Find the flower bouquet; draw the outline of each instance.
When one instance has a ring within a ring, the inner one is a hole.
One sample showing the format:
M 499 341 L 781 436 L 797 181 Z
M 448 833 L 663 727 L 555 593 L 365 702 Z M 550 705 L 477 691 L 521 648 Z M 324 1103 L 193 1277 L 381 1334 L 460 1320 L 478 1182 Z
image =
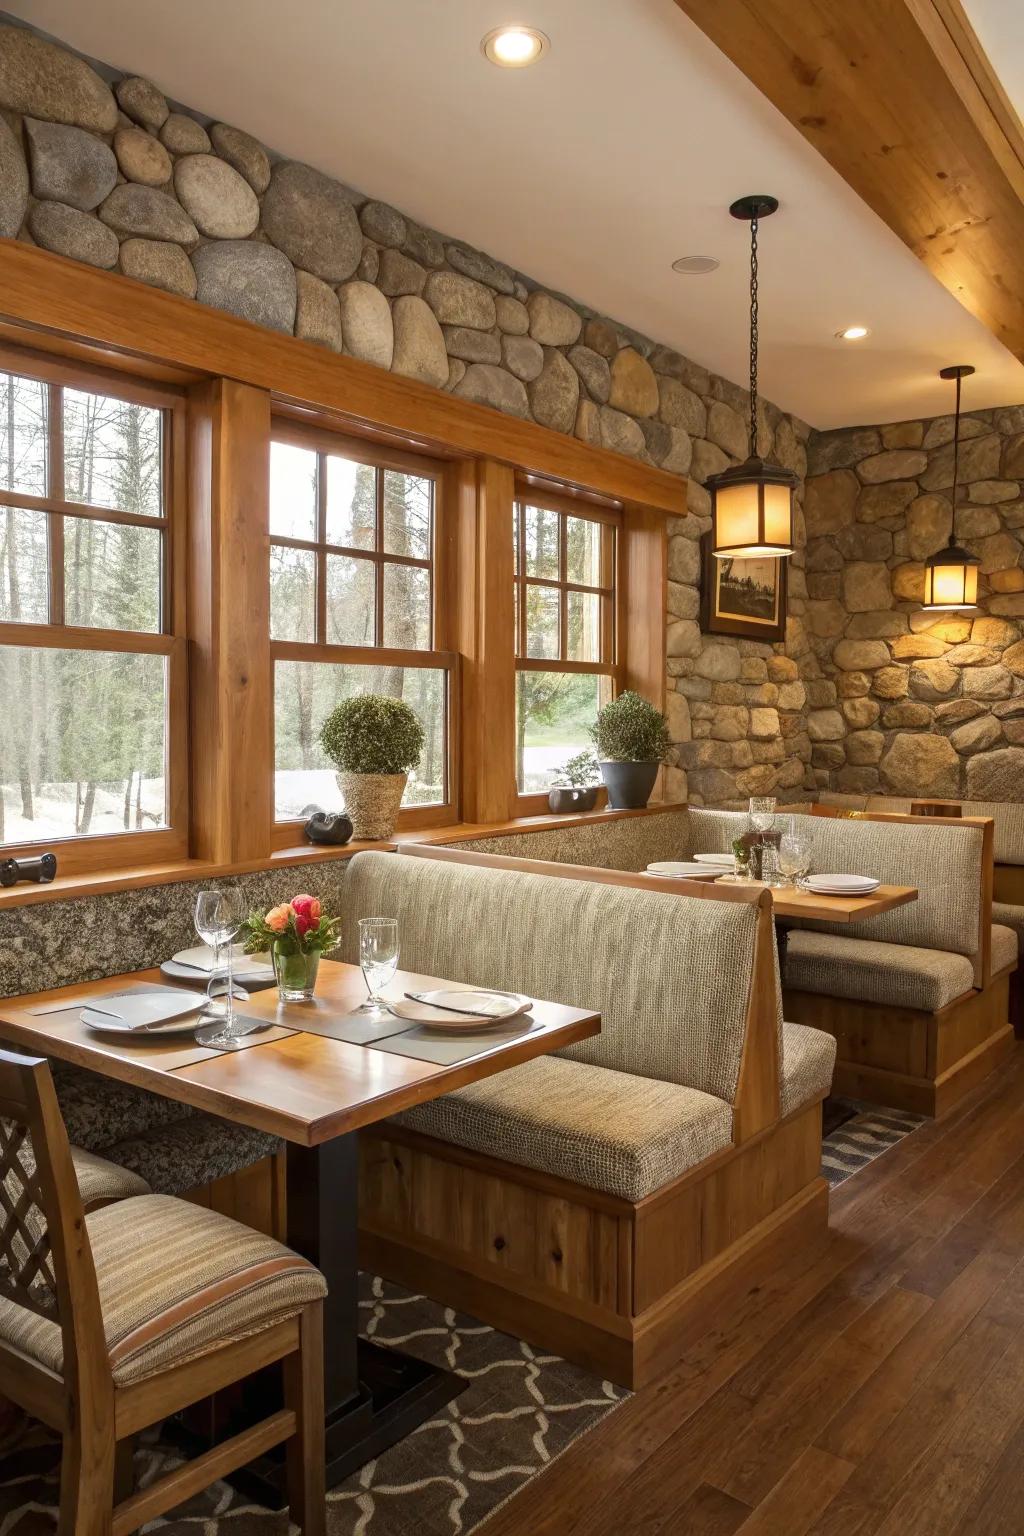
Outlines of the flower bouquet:
M 270 950 L 281 999 L 287 1002 L 307 1000 L 313 997 L 320 956 L 337 944 L 341 919 L 324 916 L 320 899 L 301 893 L 288 903 L 276 906 L 265 914 L 251 913 L 244 926 L 244 948 L 246 955 Z

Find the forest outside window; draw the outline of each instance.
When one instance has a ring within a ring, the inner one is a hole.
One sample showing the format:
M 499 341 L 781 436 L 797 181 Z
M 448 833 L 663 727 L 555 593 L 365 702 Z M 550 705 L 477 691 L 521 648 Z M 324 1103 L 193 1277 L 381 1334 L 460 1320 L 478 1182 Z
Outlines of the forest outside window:
M 578 509 L 531 493 L 516 500 L 514 516 L 516 611 L 516 781 L 520 797 L 546 793 L 564 762 L 592 745 L 589 730 L 601 705 L 613 697 L 617 687 L 616 554 L 617 514 L 582 506 Z
M 278 423 L 275 427 L 270 463 L 271 627 L 275 706 L 275 816 L 278 823 L 296 823 L 312 805 L 331 810 L 340 804 L 334 770 L 319 744 L 320 725 L 337 702 L 356 693 L 380 693 L 403 699 L 421 719 L 426 739 L 420 765 L 410 773 L 403 804 L 403 824 L 408 825 L 432 807 L 428 820 L 443 820 L 438 808 L 451 810 L 450 713 L 452 654 L 439 645 L 435 561 L 440 509 L 439 476 L 431 461 L 379 454 L 367 445 Z
M 176 629 L 171 575 L 170 476 L 173 404 L 147 387 L 99 379 L 47 362 L 18 372 L 8 359 L 0 375 L 0 667 L 6 720 L 0 738 L 0 840 L 7 854 L 24 846 L 90 839 L 144 837 L 153 857 L 184 851 L 187 832 L 178 766 L 184 747 L 184 640 Z M 61 867 L 74 867 L 79 856 L 67 851 Z

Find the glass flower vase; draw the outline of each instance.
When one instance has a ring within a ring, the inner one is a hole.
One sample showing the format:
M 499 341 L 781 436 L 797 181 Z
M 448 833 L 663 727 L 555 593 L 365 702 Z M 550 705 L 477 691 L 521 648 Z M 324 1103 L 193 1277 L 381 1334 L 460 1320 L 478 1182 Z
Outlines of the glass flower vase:
M 290 947 L 275 943 L 272 950 L 272 957 L 280 999 L 284 1002 L 295 1002 L 311 1000 L 314 995 L 319 964 L 321 956 L 319 950 L 297 951 Z

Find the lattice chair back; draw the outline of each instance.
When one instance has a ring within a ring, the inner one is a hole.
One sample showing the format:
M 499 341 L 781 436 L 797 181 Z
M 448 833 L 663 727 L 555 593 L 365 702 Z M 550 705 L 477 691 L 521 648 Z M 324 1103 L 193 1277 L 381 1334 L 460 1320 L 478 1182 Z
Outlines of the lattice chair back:
M 81 1201 L 68 1143 L 47 1061 L 0 1049 L 0 1296 L 60 1326 L 65 1336 L 65 1360 L 70 1366 L 81 1341 L 81 1323 L 94 1326 L 98 1315 L 98 1296 Z

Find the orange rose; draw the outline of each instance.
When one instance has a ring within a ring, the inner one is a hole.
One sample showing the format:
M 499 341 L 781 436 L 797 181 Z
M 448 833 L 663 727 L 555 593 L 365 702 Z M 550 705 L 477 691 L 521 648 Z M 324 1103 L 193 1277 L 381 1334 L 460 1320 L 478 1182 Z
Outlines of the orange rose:
M 283 933 L 288 927 L 291 909 L 288 905 L 280 905 L 270 910 L 266 915 L 265 922 L 267 927 L 276 933 Z

